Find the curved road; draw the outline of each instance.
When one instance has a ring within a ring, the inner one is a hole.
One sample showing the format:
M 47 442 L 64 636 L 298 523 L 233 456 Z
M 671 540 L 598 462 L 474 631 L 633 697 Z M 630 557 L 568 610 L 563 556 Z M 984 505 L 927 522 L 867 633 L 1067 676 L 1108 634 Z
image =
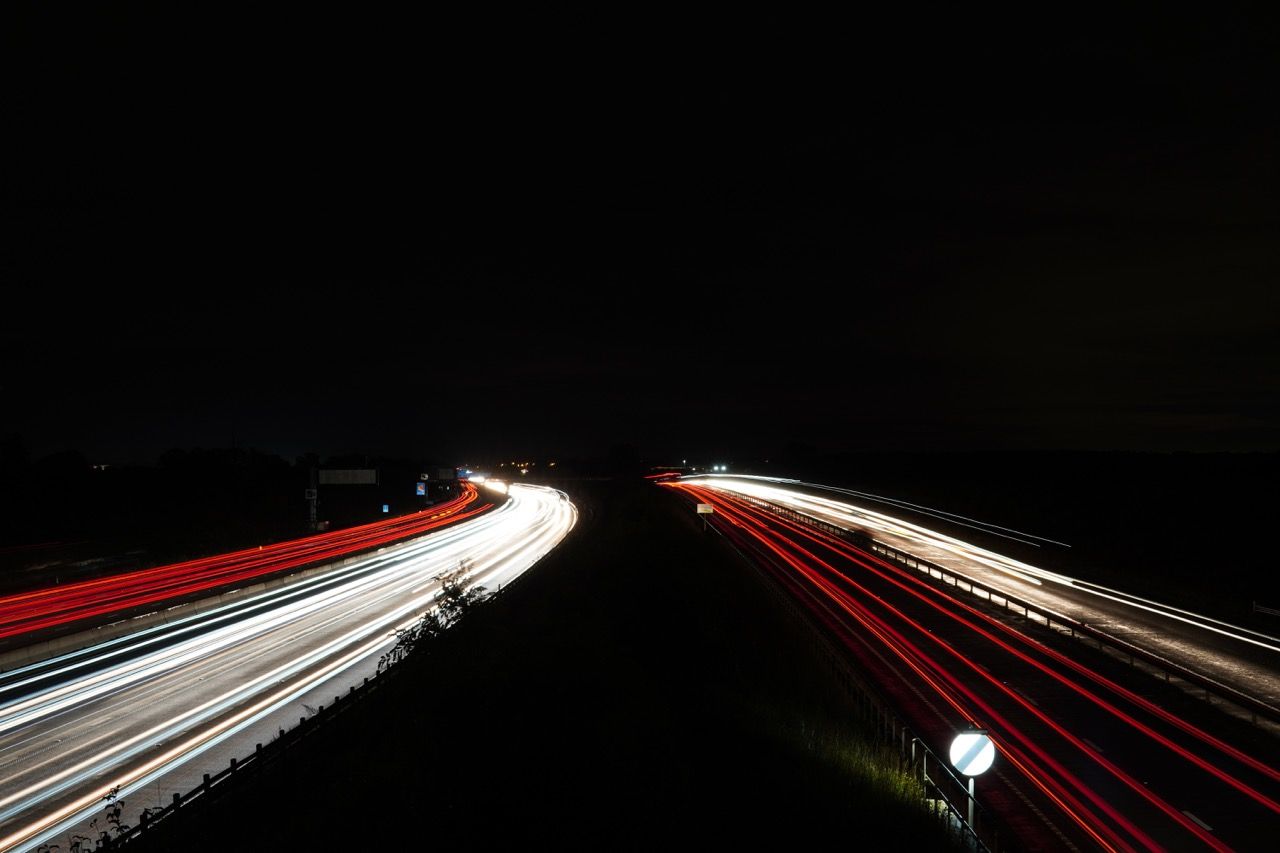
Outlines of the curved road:
M 742 550 L 752 554 L 853 655 L 936 752 L 943 754 L 952 734 L 973 723 L 988 730 L 998 749 L 997 765 L 979 785 L 979 801 L 1022 846 L 1105 850 L 1254 849 L 1270 844 L 1280 820 L 1280 750 L 1267 728 L 1249 726 L 1152 678 L 1137 677 L 1128 666 L 1081 644 L 1050 643 L 1006 622 L 1007 616 L 913 569 L 892 564 L 842 538 L 759 507 L 758 499 L 844 527 L 868 528 L 913 554 L 929 546 L 953 562 L 991 570 L 987 582 L 998 587 L 1019 582 L 1018 594 L 1030 598 L 1040 589 L 1059 595 L 1075 591 L 1071 584 L 1054 583 L 1026 564 L 1002 564 L 1002 558 L 915 525 L 782 483 L 722 478 L 696 478 L 666 483 L 716 508 L 711 521 Z M 1195 614 L 1177 614 L 1158 630 L 1199 651 L 1197 660 L 1215 662 L 1216 653 L 1202 646 L 1191 632 L 1202 632 L 1213 642 L 1240 643 L 1263 677 L 1275 678 L 1276 665 L 1266 666 L 1266 639 L 1243 634 L 1239 640 L 1189 624 Z M 1108 594 L 1092 604 L 1093 590 L 1079 590 L 1078 608 L 1111 608 L 1115 619 L 1160 620 L 1159 605 L 1144 601 L 1126 618 L 1128 604 Z M 999 577 L 1007 569 L 1039 582 Z
M 732 493 L 757 497 L 849 530 L 862 530 L 885 544 L 993 588 L 1087 624 L 1272 706 L 1280 710 L 1280 639 L 1162 604 L 1155 600 L 1090 583 L 1023 563 L 964 541 L 850 501 L 841 490 L 794 481 L 751 477 L 709 477 L 685 480 Z M 826 489 L 826 494 L 810 493 Z
M 87 822 L 101 813 L 104 796 L 115 787 L 129 806 L 124 818 L 132 823 L 143 805 L 156 804 L 160 792 L 186 791 L 199 782 L 200 774 L 226 765 L 226 758 L 244 754 L 315 707 L 360 680 L 394 642 L 394 633 L 432 607 L 443 576 L 464 569 L 466 585 L 496 590 L 515 579 L 559 543 L 574 525 L 577 510 L 562 492 L 544 487 L 512 485 L 510 501 L 494 511 L 355 562 L 239 602 L 4 674 L 0 687 L 0 850 L 30 850 L 42 843 L 63 843 L 75 835 L 93 836 Z

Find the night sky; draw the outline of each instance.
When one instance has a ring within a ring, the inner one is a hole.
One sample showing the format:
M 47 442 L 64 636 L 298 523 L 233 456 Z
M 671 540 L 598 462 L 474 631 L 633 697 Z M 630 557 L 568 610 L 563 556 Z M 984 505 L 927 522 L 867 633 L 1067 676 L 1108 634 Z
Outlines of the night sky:
M 35 456 L 74 447 L 96 462 L 149 462 L 168 447 L 248 446 L 284 455 L 345 452 L 466 459 L 592 455 L 626 442 L 651 458 L 765 458 L 801 444 L 822 450 L 1275 450 L 1280 447 L 1277 132 L 1273 42 L 1248 10 L 1229 15 L 1216 6 L 1190 17 L 952 20 L 935 11 L 835 21 L 505 20 L 318 18 L 215 20 L 179 11 L 164 19 L 110 9 L 74 19 L 44 10 L 6 36 L 18 59 L 8 98 L 16 146 L 4 174 L 3 432 L 19 434 Z

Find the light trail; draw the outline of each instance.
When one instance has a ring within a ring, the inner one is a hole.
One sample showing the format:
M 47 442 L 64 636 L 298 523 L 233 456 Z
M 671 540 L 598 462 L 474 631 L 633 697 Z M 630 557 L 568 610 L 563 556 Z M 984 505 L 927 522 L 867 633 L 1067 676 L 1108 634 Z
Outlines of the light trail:
M 787 484 L 811 488 L 816 488 L 906 509 L 963 526 L 1038 547 L 1043 543 L 1057 545 L 1064 548 L 1071 548 L 1069 544 L 966 516 L 893 498 L 841 487 L 817 485 L 796 479 L 770 477 L 755 475 L 735 474 L 732 478 Z
M 395 630 L 411 625 L 435 603 L 443 575 L 464 571 L 463 584 L 494 590 L 513 581 L 554 547 L 576 523 L 576 509 L 561 491 L 513 484 L 508 502 L 489 512 L 293 584 L 163 626 L 6 673 L 0 681 L 0 849 L 28 850 L 84 825 L 109 791 L 118 786 L 121 798 L 176 771 L 213 748 L 252 751 L 252 734 L 313 690 L 345 692 L 344 673 L 359 665 L 366 667 L 395 642 Z
M 807 590 L 820 592 L 824 598 L 817 600 L 824 607 L 835 606 L 869 633 L 934 690 L 936 695 L 960 713 L 960 720 L 977 722 L 993 716 L 990 707 L 970 691 L 940 672 L 940 668 L 897 632 L 884 625 L 847 597 L 834 593 L 804 562 L 790 555 L 785 541 L 772 536 L 763 522 L 749 520 L 750 508 L 731 505 L 707 492 L 690 489 L 701 501 L 713 503 L 718 513 L 780 557 L 808 583 Z M 1145 835 L 1050 756 L 1035 741 L 1001 718 L 1004 725 L 995 732 L 987 722 L 988 733 L 1002 752 L 1012 752 L 1023 766 L 1032 769 L 1028 778 L 1048 793 L 1053 801 L 1090 836 L 1107 849 L 1130 851 L 1136 849 L 1111 827 L 1122 825 L 1152 850 Z M 1105 820 L 1084 801 L 1089 800 L 1108 815 Z
M 478 496 L 474 486 L 464 483 L 460 496 L 429 510 L 312 536 L 204 558 L 0 597 L 0 639 L 12 637 L 76 622 L 83 622 L 126 610 L 273 575 L 305 565 L 317 563 L 425 533 L 482 511 L 485 507 L 473 506 Z
M 792 484 L 821 489 L 828 487 L 771 478 L 720 477 L 709 475 L 684 479 L 680 482 L 702 483 L 718 490 L 748 495 L 786 507 L 850 530 L 864 530 L 875 535 L 887 535 L 902 540 L 905 550 L 935 549 L 1036 586 L 1048 583 L 1172 620 L 1271 652 L 1280 653 L 1280 638 L 1125 592 L 1030 565 L 913 523 L 842 501 L 803 493 L 786 486 Z
M 1166 821 L 1213 849 L 1229 849 L 1224 841 L 1168 800 L 1170 795 L 1219 784 L 1218 798 L 1242 795 L 1274 819 L 1280 812 L 1279 772 L 1274 765 L 1174 714 L 1131 689 L 1039 643 L 924 580 L 919 573 L 900 567 L 813 527 L 788 520 L 739 499 L 733 490 L 718 488 L 720 484 L 686 480 L 668 484 L 715 508 L 712 522 L 747 549 L 771 555 L 765 566 L 800 600 L 858 626 L 865 638 L 888 652 L 961 716 L 948 727 L 979 720 L 1020 773 L 1094 842 L 1107 849 L 1162 849 L 1172 837 Z M 1197 780 L 1177 773 L 1174 788 L 1166 781 L 1164 794 L 1138 779 L 1119 757 L 1109 757 L 1078 730 L 1099 713 L 1134 732 L 1139 741 L 1126 740 L 1127 752 L 1172 757 L 1206 774 Z M 1026 674 L 1033 672 L 1046 683 L 1064 688 L 1086 705 L 1031 700 L 1025 691 L 1038 691 Z M 1116 793 L 1100 790 L 1089 765 L 1103 770 L 1137 798 L 1126 806 Z M 1015 660 L 1024 680 L 1021 691 L 992 673 L 1010 671 Z M 1155 810 L 1138 819 L 1138 803 Z M 1191 738 L 1187 744 L 1174 740 L 1173 730 Z
M 1087 673 L 1091 680 L 1134 700 L 1149 712 L 1175 724 L 1204 743 L 1214 746 L 1279 782 L 1280 772 L 1233 748 L 1188 722 L 1183 721 L 1100 675 L 1092 672 L 1055 651 L 1041 647 L 1029 638 L 953 597 L 882 561 L 869 559 L 869 555 L 830 537 L 814 536 L 799 526 L 783 520 L 778 523 L 804 538 L 820 544 L 851 559 L 910 595 L 930 605 L 936 613 L 970 630 L 1092 702 L 1119 720 L 1276 813 L 1280 815 L 1280 804 L 1161 734 L 1082 685 L 1068 678 L 959 613 L 967 612 L 981 617 L 1033 651 L 1042 653 L 1058 663 L 1068 663 L 1079 673 Z M 907 617 L 897 614 L 927 635 L 939 650 L 973 672 L 975 676 L 1054 728 L 1141 793 L 1131 778 L 1103 759 L 1094 749 L 1068 733 L 1004 684 L 938 639 L 933 632 Z M 799 553 L 841 579 L 867 599 L 875 597 L 873 593 L 807 549 L 798 548 Z M 832 587 L 826 587 L 835 595 L 846 596 Z M 890 574 L 900 574 L 906 581 L 893 578 Z M 877 562 L 885 571 L 875 569 Z M 927 597 L 921 589 L 933 594 Z

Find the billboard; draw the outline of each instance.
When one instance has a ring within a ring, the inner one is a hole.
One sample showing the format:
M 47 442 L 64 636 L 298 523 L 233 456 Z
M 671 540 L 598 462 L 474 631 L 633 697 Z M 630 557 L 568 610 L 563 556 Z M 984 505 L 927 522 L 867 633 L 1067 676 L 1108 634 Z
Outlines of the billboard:
M 415 494 L 418 496 L 424 496 L 427 494 L 426 489 L 426 483 L 420 481 L 415 484 Z
M 378 485 L 378 473 L 377 469 L 321 469 L 318 473 L 320 485 Z

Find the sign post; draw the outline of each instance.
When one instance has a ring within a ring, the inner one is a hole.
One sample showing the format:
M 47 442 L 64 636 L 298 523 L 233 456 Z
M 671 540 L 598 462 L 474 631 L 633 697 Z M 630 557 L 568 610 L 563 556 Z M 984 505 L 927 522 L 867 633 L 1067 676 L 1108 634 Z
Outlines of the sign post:
M 318 508 L 318 472 L 317 468 L 313 466 L 310 470 L 309 488 L 306 488 L 304 494 L 309 506 L 309 529 L 315 531 L 319 529 L 317 506 Z
M 714 513 L 714 508 L 712 504 L 706 503 L 697 503 L 697 514 L 703 516 L 704 528 L 704 532 L 707 528 L 707 521 L 706 516 Z
M 985 772 L 993 763 L 996 751 L 993 743 L 988 736 L 986 730 L 972 729 L 956 736 L 951 745 L 949 753 L 950 760 L 957 770 L 968 777 L 968 823 L 970 830 L 974 831 L 975 777 Z

